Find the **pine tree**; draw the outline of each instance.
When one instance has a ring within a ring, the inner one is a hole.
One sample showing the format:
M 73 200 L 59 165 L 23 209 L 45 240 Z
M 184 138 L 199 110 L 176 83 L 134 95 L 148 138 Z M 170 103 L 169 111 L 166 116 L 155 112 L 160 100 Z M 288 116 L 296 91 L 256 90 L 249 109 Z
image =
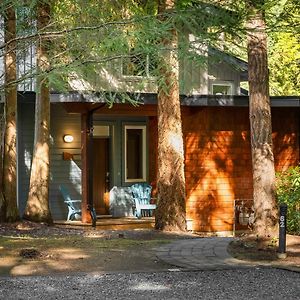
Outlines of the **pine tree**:
M 255 217 L 254 226 L 255 232 L 259 239 L 268 239 L 277 233 L 278 215 L 274 191 L 275 187 L 275 176 L 274 161 L 272 139 L 272 128 L 269 89 L 269 81 L 267 51 L 267 38 L 265 28 L 265 22 L 263 12 L 262 5 L 256 5 L 256 1 L 248 1 L 249 7 L 252 13 L 247 23 L 247 34 L 249 90 L 249 106 L 250 128 L 252 160 L 253 182 L 253 194 Z
M 183 140 L 179 91 L 179 67 L 177 54 L 178 42 L 177 30 L 174 27 L 162 41 L 164 47 L 169 50 L 164 51 L 161 57 L 161 76 L 163 79 L 158 88 L 158 168 L 157 177 L 158 199 L 156 214 L 156 221 L 155 228 L 162 230 L 175 230 L 186 231 L 185 185 Z M 163 13 L 170 12 L 175 9 L 175 1 L 171 0 L 163 0 L 159 2 L 159 13 Z
M 17 167 L 17 150 L 16 146 L 17 128 L 17 89 L 15 84 L 12 83 L 16 81 L 16 42 L 10 42 L 16 38 L 16 17 L 15 10 L 12 3 L 6 7 L 4 15 L 4 28 L 5 32 L 4 36 L 6 45 L 4 59 L 5 57 L 5 110 L 4 114 L 5 118 L 3 160 L 3 174 L 2 179 L 3 189 L 3 193 L 5 204 L 5 220 L 9 222 L 13 222 L 19 219 L 19 214 L 17 204 L 16 194 L 17 188 L 16 184 L 17 172 L 16 165 Z
M 49 61 L 48 56 L 49 40 L 42 38 L 38 41 L 37 50 L 37 65 L 39 73 L 37 80 L 37 89 L 35 111 L 35 126 L 34 147 L 30 178 L 30 183 L 28 199 L 23 218 L 29 220 L 36 222 L 44 222 L 50 224 L 53 222 L 49 207 L 49 179 L 50 157 L 49 148 L 50 126 L 50 98 L 48 82 L 45 72 L 49 69 Z M 50 23 L 50 7 L 49 2 L 40 0 L 37 4 L 37 28 L 40 32 Z

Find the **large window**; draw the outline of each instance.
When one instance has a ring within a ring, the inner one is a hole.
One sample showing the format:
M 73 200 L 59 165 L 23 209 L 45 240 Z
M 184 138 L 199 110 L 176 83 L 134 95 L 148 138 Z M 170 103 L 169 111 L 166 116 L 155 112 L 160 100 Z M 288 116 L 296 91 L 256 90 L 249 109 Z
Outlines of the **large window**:
M 146 126 L 134 125 L 125 125 L 125 130 L 124 134 L 125 138 L 125 182 L 146 181 Z

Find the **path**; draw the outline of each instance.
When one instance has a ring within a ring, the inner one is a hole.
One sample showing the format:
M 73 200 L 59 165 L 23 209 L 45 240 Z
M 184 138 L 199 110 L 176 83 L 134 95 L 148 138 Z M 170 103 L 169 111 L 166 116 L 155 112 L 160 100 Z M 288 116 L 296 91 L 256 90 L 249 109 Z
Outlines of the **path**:
M 249 264 L 231 257 L 227 250 L 228 245 L 234 238 L 222 237 L 214 237 L 212 238 L 203 238 L 187 240 L 179 240 L 167 245 L 157 248 L 157 252 L 156 254 L 158 258 L 167 263 L 184 269 L 193 270 L 214 270 L 249 266 Z

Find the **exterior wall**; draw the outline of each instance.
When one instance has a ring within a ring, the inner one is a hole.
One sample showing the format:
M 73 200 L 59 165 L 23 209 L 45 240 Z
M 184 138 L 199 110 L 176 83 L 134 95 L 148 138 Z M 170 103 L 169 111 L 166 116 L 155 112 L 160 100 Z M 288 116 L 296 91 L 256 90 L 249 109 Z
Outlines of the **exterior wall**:
M 50 158 L 51 162 L 50 169 L 50 207 L 52 215 L 55 220 L 62 219 L 66 219 L 67 213 L 67 208 L 58 189 L 59 184 L 64 184 L 70 191 L 73 198 L 81 199 L 81 172 L 80 168 L 81 163 L 80 146 L 80 115 L 67 114 L 61 105 L 52 105 L 51 108 L 51 154 Z M 28 102 L 19 101 L 18 108 L 18 131 L 22 133 L 18 135 L 18 195 L 19 209 L 22 216 L 26 204 L 29 186 L 29 180 L 33 148 L 34 118 L 34 106 L 33 99 Z M 62 137 L 68 133 L 74 135 L 74 142 L 71 144 L 64 143 Z M 74 161 L 64 161 L 61 153 L 66 152 L 73 154 Z
M 201 65 L 189 59 L 182 59 L 180 62 L 180 90 L 181 94 L 191 95 L 194 94 L 201 94 L 205 95 L 210 93 L 210 84 L 214 81 L 229 81 L 233 83 L 234 87 L 234 94 L 239 94 L 240 80 L 240 75 L 239 71 L 235 69 L 227 63 L 209 63 L 208 66 L 204 63 Z M 90 74 L 90 79 L 88 82 L 74 76 L 71 82 L 71 87 L 75 90 L 95 90 L 119 92 L 125 91 L 132 92 L 157 93 L 157 86 L 155 78 L 147 77 L 122 76 L 121 71 L 121 61 L 116 61 L 101 68 L 100 67 L 96 74 Z M 209 56 L 206 60 L 210 60 Z
M 287 169 L 291 166 L 298 165 L 300 160 L 299 145 L 300 126 L 299 113 L 299 109 L 291 108 L 273 108 L 272 111 L 273 138 L 274 155 L 275 161 L 276 171 L 283 171 Z
M 193 94 L 202 94 L 204 95 L 209 93 L 209 80 L 225 80 L 234 82 L 235 88 L 235 94 L 239 94 L 240 72 L 234 69 L 227 63 L 212 63 L 212 58 L 208 56 L 207 49 L 203 45 L 195 43 L 196 39 L 193 35 L 186 33 L 181 38 L 181 42 L 187 45 L 192 42 L 194 47 L 195 57 L 199 54 L 199 56 L 207 56 L 204 60 L 202 57 L 203 64 L 198 64 L 194 59 L 180 58 L 180 66 L 179 70 L 180 74 L 180 90 L 182 94 L 190 95 Z M 156 79 L 153 77 L 122 76 L 122 59 L 117 59 L 99 67 L 97 70 L 91 71 L 84 80 L 75 73 L 69 73 L 69 82 L 70 90 L 79 91 L 90 91 L 133 92 L 156 93 L 157 89 Z M 17 74 L 19 78 L 26 76 L 35 68 L 36 62 L 36 48 L 34 44 L 30 43 L 17 51 Z M 35 91 L 36 87 L 36 83 L 34 78 L 28 78 L 18 84 L 18 91 Z M 0 42 L 4 41 L 3 29 L 4 25 L 3 18 L 0 17 Z M 0 59 L 0 74 L 4 74 L 3 56 Z M 33 22 L 26 14 L 24 10 L 22 18 L 24 18 L 34 26 Z M 0 76 L 0 87 L 4 82 L 4 78 Z
M 50 158 L 51 162 L 50 169 L 50 185 L 49 189 L 50 205 L 50 209 L 54 220 L 66 220 L 67 214 L 67 208 L 63 201 L 59 188 L 60 183 L 65 185 L 69 191 L 73 199 L 81 199 L 81 125 L 80 114 L 75 114 L 67 113 L 62 104 L 51 104 L 51 141 Z M 147 119 L 144 117 L 132 117 L 124 116 L 116 118 L 105 115 L 99 115 L 95 114 L 94 119 L 94 125 L 107 125 L 111 127 L 110 148 L 110 159 L 109 164 L 111 173 L 110 182 L 110 212 L 114 217 L 133 216 L 133 199 L 128 188 L 132 183 L 124 183 L 123 173 L 124 167 L 122 162 L 123 156 L 123 124 L 146 124 Z M 29 180 L 33 148 L 34 130 L 34 94 L 31 94 L 26 101 L 19 101 L 18 130 L 22 133 L 18 135 L 18 196 L 20 213 L 22 216 L 26 204 L 29 186 Z M 66 134 L 71 134 L 74 138 L 73 143 L 65 143 L 62 137 Z M 74 160 L 63 160 L 63 151 L 72 154 Z
M 179 75 L 180 83 L 180 93 L 185 95 L 200 94 L 208 94 L 208 82 L 207 65 L 200 65 L 188 59 L 184 59 L 180 64 L 180 77 Z
M 186 201 L 187 215 L 189 229 L 197 231 L 232 231 L 234 220 L 234 199 L 252 199 L 252 176 L 251 149 L 249 135 L 248 108 L 230 107 L 190 107 L 182 110 L 183 126 L 185 149 L 185 168 L 187 197 Z M 272 108 L 273 126 L 273 139 L 276 171 L 284 170 L 290 166 L 295 165 L 299 162 L 299 112 L 291 108 Z M 149 123 L 149 128 L 152 148 L 149 162 L 150 170 L 150 180 L 155 192 L 156 182 L 157 155 L 155 150 L 157 145 L 157 118 L 153 117 Z
M 192 229 L 198 231 L 223 231 L 232 230 L 233 220 L 233 208 L 235 199 L 252 199 L 252 193 L 251 150 L 249 137 L 248 108 L 191 108 L 191 112 L 183 117 L 183 127 L 185 138 L 187 203 L 187 218 L 193 220 Z M 298 112 L 292 109 L 274 108 L 272 112 L 273 124 L 273 134 L 275 161 L 277 171 L 285 169 L 289 166 L 296 165 L 299 161 L 299 121 Z
M 88 81 L 78 78 L 75 74 L 71 77 L 70 84 L 71 88 L 76 91 L 81 90 L 94 90 L 101 91 L 124 92 L 124 91 L 131 92 L 157 93 L 157 87 L 156 78 L 152 77 L 123 76 L 121 72 L 121 61 L 117 60 L 116 62 L 109 64 L 100 68 L 94 73 L 89 74 Z M 203 65 L 201 66 L 190 60 L 185 59 L 180 62 L 180 92 L 183 94 L 207 94 L 207 66 Z
M 240 93 L 240 75 L 239 71 L 235 69 L 227 63 L 223 62 L 219 62 L 221 63 L 210 63 L 208 69 L 208 78 L 209 78 L 207 86 L 208 88 L 208 94 L 211 94 L 211 84 L 215 82 L 223 82 L 221 81 L 231 82 L 233 85 L 233 94 L 235 95 L 239 95 Z
M 22 99 L 18 99 L 18 139 L 17 143 L 18 153 L 18 201 L 20 214 L 23 215 L 25 208 L 28 195 L 29 184 L 29 180 L 31 164 L 33 147 L 33 142 L 34 138 L 33 134 L 34 130 L 34 101 L 19 101 Z
M 252 185 L 251 164 L 251 156 L 249 138 L 248 113 L 247 109 L 227 108 L 193 108 L 190 113 L 184 116 L 183 127 L 185 138 L 185 153 L 186 159 L 185 163 L 186 177 L 187 199 L 186 205 L 187 209 L 187 219 L 193 219 L 192 229 L 198 231 L 228 231 L 232 230 L 233 222 L 233 213 L 234 199 L 245 198 L 251 198 Z
M 50 207 L 53 219 L 56 220 L 65 220 L 67 215 L 67 208 L 59 191 L 59 185 L 62 184 L 67 187 L 71 195 L 72 199 L 81 199 L 81 123 L 79 114 L 68 114 L 62 106 L 62 104 L 51 105 L 51 122 L 50 126 L 51 130 L 51 142 L 50 157 L 51 161 L 50 168 Z M 73 143 L 65 143 L 62 137 L 66 134 L 71 134 L 74 138 Z M 63 151 L 73 155 L 73 160 L 63 160 Z
M 247 199 L 252 198 L 251 152 L 249 137 L 248 108 L 234 107 L 184 107 L 182 111 L 185 148 L 185 163 L 187 202 L 187 219 L 192 220 L 190 228 L 196 231 L 232 231 L 233 219 L 233 207 L 235 199 Z M 66 219 L 67 209 L 59 192 L 58 187 L 60 183 L 66 185 L 74 198 L 81 199 L 81 195 L 80 114 L 68 114 L 60 103 L 51 106 L 51 163 L 50 206 L 54 220 Z M 131 216 L 132 200 L 126 186 L 122 181 L 122 125 L 130 121 L 143 122 L 147 119 L 124 117 L 119 118 L 96 115 L 94 119 L 95 124 L 110 124 L 113 129 L 111 140 L 111 147 L 117 149 L 111 152 L 110 169 L 114 171 L 114 175 L 111 179 L 111 212 L 119 216 L 126 215 Z M 296 165 L 299 161 L 299 109 L 287 108 L 272 108 L 272 115 L 274 149 L 276 170 L 283 170 L 292 165 Z M 20 210 L 23 214 L 28 192 L 29 179 L 33 142 L 34 118 L 34 102 L 19 102 L 19 130 L 18 149 L 19 153 L 18 162 L 18 190 Z M 148 161 L 149 165 L 148 174 L 148 181 L 153 187 L 153 193 L 156 194 L 157 146 L 157 116 L 150 116 L 148 120 L 148 142 L 149 148 Z M 63 143 L 63 134 L 70 134 L 74 135 L 74 141 L 69 144 Z M 62 157 L 63 152 L 73 153 L 73 161 L 65 161 Z M 126 202 L 126 209 L 121 212 L 123 206 Z

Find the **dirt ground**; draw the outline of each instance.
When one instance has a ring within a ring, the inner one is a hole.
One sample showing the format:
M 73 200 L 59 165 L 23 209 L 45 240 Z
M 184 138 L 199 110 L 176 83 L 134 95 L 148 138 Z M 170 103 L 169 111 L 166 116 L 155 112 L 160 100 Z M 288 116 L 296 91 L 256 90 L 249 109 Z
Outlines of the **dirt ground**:
M 65 226 L 50 226 L 28 222 L 19 222 L 12 224 L 0 224 L 0 276 L 7 275 L 17 276 L 28 275 L 46 275 L 53 274 L 99 272 L 124 271 L 155 271 L 164 270 L 172 267 L 158 260 L 155 254 L 155 248 L 166 243 L 168 243 L 180 238 L 194 238 L 199 236 L 187 233 L 164 233 L 153 230 L 136 230 L 120 231 L 73 228 L 68 228 Z
M 279 259 L 277 251 L 278 248 L 277 241 L 276 241 L 263 249 L 259 248 L 257 243 L 255 239 L 250 235 L 245 235 L 235 240 L 229 245 L 228 251 L 232 256 L 241 260 L 247 261 L 260 264 L 269 264 L 278 266 L 289 267 L 295 267 L 300 268 L 300 236 L 296 235 L 287 235 L 286 240 L 286 249 L 287 257 L 283 259 Z
M 163 244 L 172 242 L 177 239 L 198 238 L 202 235 L 187 233 L 166 233 L 147 229 L 119 231 L 107 230 L 97 230 L 89 228 L 58 226 L 50 226 L 25 221 L 12 224 L 0 224 L 0 276 L 10 275 L 14 276 L 68 274 L 102 272 L 125 271 L 157 271 L 175 268 L 157 259 L 155 249 Z M 277 248 L 272 245 L 267 249 L 258 249 L 255 241 L 247 236 L 243 236 L 230 244 L 228 249 L 231 255 L 239 259 L 254 262 L 285 266 L 295 266 L 300 268 L 300 236 L 287 235 L 287 258 L 279 260 L 276 252 Z

